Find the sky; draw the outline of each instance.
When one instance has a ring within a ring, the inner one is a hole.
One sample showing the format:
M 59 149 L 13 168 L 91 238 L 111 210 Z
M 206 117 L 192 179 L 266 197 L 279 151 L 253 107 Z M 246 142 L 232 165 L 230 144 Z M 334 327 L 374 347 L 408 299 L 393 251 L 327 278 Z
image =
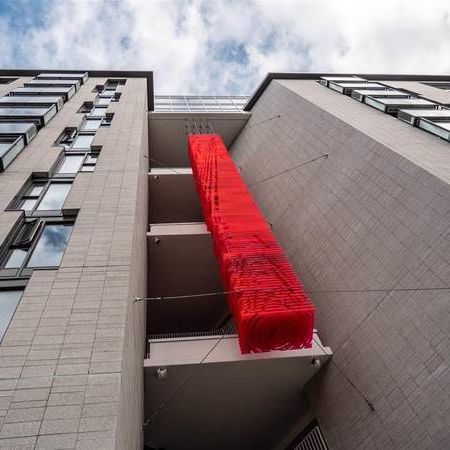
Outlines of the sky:
M 189 94 L 250 95 L 268 72 L 324 71 L 329 72 L 450 74 L 450 0 L 289 0 L 165 0 L 0 0 L 0 68 L 154 70 L 155 94 Z

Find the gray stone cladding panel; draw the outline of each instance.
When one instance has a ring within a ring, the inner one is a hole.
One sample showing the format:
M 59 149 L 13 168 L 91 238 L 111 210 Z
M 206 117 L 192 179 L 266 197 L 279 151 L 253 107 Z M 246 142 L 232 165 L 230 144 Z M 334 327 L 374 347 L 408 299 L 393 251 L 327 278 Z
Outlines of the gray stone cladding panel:
M 269 222 L 316 306 L 316 324 L 323 342 L 333 349 L 333 359 L 308 388 L 311 403 L 330 447 L 334 449 L 392 448 L 443 449 L 450 447 L 450 295 L 447 289 L 450 285 L 450 188 L 437 162 L 450 163 L 450 145 L 357 102 L 327 89 L 312 81 L 272 82 L 252 110 L 252 117 L 231 148 L 232 156 L 257 203 Z M 422 153 L 424 164 L 419 164 Z
M 96 144 L 102 145 L 101 154 L 94 172 L 78 174 L 65 205 L 65 209 L 80 209 L 60 270 L 35 270 L 32 276 L 0 347 L 0 448 L 142 449 L 142 361 L 144 356 L 145 334 L 143 306 L 135 307 L 131 301 L 133 295 L 145 296 L 145 281 L 146 253 L 141 248 L 145 245 L 146 192 L 147 160 L 140 155 L 146 151 L 146 79 L 128 79 L 116 109 L 113 124 L 96 138 Z M 33 171 L 48 171 L 56 161 L 61 149 L 52 145 L 65 126 L 80 125 L 83 116 L 76 112 L 82 103 L 94 99 L 93 87 L 106 80 L 91 78 L 11 165 L 0 177 L 0 238 L 6 235 L 19 214 L 15 212 L 2 212 Z

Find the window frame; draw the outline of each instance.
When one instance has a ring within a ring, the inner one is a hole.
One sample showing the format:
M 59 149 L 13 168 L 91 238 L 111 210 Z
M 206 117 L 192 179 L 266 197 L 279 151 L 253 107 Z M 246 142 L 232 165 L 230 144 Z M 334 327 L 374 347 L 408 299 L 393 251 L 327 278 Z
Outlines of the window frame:
M 72 225 L 72 233 L 75 222 L 75 217 L 66 216 L 64 217 L 53 217 L 24 217 L 15 225 L 7 238 L 1 246 L 0 255 L 0 290 L 2 279 L 8 279 L 29 278 L 34 270 L 53 270 L 57 269 L 61 266 L 49 266 L 27 267 L 28 264 L 41 238 L 46 225 Z M 20 267 L 14 268 L 5 268 L 12 252 L 17 249 L 21 249 L 26 250 L 27 254 L 21 263 Z M 21 244 L 16 241 L 25 225 L 34 222 L 32 235 L 27 244 Z M 67 248 L 66 246 L 61 259 L 62 259 Z
M 19 282 L 18 284 L 16 280 L 13 281 L 9 280 L 7 281 L 0 282 L 0 292 L 11 291 L 21 291 L 21 295 L 12 311 L 11 317 L 10 317 L 7 325 L 2 333 L 0 328 L 0 344 L 3 340 L 8 331 L 9 327 L 17 309 L 22 299 L 26 285 L 26 282 Z
M 61 153 L 52 169 L 52 179 L 61 179 L 74 178 L 79 173 L 87 172 L 91 172 L 95 170 L 83 170 L 83 167 L 89 166 L 95 168 L 100 154 L 100 150 L 85 150 L 67 149 Z M 60 173 L 58 172 L 64 163 L 66 156 L 84 156 L 83 160 L 80 165 L 78 171 L 74 173 Z M 96 160 L 95 164 L 87 160 L 92 157 L 96 157 Z
M 74 176 L 67 176 L 67 174 L 61 174 L 65 176 L 51 177 L 43 177 L 31 176 L 27 181 L 19 192 L 6 209 L 10 211 L 22 211 L 27 218 L 40 217 L 63 216 L 63 209 L 59 210 L 38 210 L 39 206 L 52 184 L 68 184 L 72 185 L 74 180 Z M 22 208 L 23 202 L 27 200 L 37 200 L 31 209 L 26 210 Z M 39 194 L 31 194 L 31 188 L 42 185 L 43 187 Z

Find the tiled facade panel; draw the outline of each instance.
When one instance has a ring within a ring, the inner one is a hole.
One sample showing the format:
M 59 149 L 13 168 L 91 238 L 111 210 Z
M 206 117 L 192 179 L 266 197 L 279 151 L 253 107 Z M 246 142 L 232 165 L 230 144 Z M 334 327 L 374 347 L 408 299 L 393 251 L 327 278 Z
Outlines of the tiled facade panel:
M 251 191 L 293 264 L 317 308 L 316 322 L 322 341 L 333 349 L 333 360 L 308 388 L 313 408 L 330 446 L 334 449 L 392 448 L 445 449 L 450 448 L 450 290 L 397 291 L 401 289 L 445 288 L 450 286 L 450 203 L 449 172 L 444 170 L 450 159 L 450 145 L 430 135 L 310 81 L 272 82 L 252 110 L 252 117 L 231 148 L 232 155 Z M 422 153 L 426 171 L 416 163 Z M 300 166 L 279 176 L 275 175 L 295 166 Z
M 111 127 L 99 130 L 94 143 L 103 147 L 94 173 L 79 173 L 65 204 L 66 209 L 80 209 L 60 270 L 35 270 L 0 347 L 0 448 L 142 449 L 142 374 L 141 365 L 144 353 L 145 334 L 142 311 L 131 302 L 132 295 L 145 295 L 145 255 L 141 249 L 144 245 L 145 227 L 144 223 L 146 199 L 138 198 L 138 185 L 145 196 L 147 188 L 142 186 L 146 179 L 147 160 L 140 156 L 146 148 L 142 143 L 145 132 L 146 86 L 144 79 L 127 79 Z M 81 124 L 82 115 L 76 113 L 82 102 L 94 100 L 93 87 L 106 80 L 92 77 L 24 150 L 0 177 L 0 234 L 15 221 L 17 212 L 2 212 L 32 171 L 47 171 L 56 160 L 61 149 L 51 146 L 64 127 Z M 118 429 L 127 440 L 117 439 Z

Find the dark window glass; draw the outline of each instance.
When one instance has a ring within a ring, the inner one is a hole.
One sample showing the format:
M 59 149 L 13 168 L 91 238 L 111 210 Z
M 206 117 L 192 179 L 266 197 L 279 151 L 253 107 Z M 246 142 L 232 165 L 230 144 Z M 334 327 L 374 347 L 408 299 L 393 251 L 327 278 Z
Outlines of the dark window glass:
M 66 199 L 71 187 L 71 183 L 51 183 L 48 189 L 44 195 L 37 209 L 40 210 L 60 210 L 62 207 Z
M 20 246 L 22 247 L 30 245 L 31 240 L 32 240 L 38 225 L 38 220 L 34 219 L 23 224 L 20 231 L 14 241 L 14 246 L 18 247 Z
M 19 290 L 2 290 L 0 293 L 0 339 L 2 339 L 8 327 L 13 315 L 20 300 L 22 295 L 23 291 Z
M 27 267 L 52 267 L 59 266 L 68 243 L 72 230 L 73 224 L 48 224 L 44 226 L 43 231 L 27 265 Z
M 65 148 L 69 148 L 72 144 L 74 140 L 77 130 L 78 129 L 71 127 L 72 128 L 67 127 L 69 128 L 65 128 L 56 141 L 55 144 L 64 146 Z

